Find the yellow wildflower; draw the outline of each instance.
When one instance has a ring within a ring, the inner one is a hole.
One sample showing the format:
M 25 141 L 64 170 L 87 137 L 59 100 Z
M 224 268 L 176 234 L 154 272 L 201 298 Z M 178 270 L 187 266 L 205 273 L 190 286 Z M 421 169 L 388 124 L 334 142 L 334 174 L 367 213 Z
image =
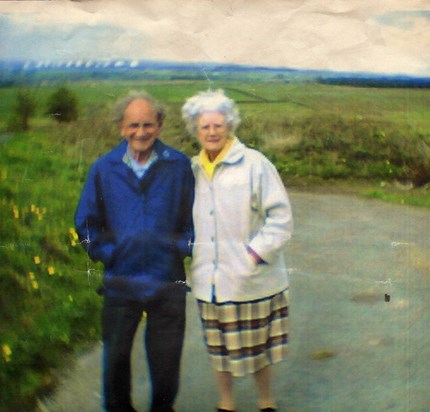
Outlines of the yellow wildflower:
M 35 278 L 34 272 L 30 272 L 28 273 L 28 277 L 30 280 L 34 280 Z
M 36 280 L 32 280 L 31 284 L 33 289 L 38 289 L 39 287 L 38 282 Z
M 41 262 L 40 257 L 38 256 L 34 256 L 33 260 L 36 265 L 40 264 Z
M 52 276 L 53 275 L 55 274 L 55 270 L 53 266 L 49 266 L 47 270 L 48 274 Z
M 74 228 L 70 228 L 69 231 L 70 237 L 71 235 L 72 240 L 77 241 L 78 239 L 78 235 Z
M 19 219 L 20 215 L 19 209 L 15 206 L 13 206 L 12 213 L 13 213 L 13 217 L 16 219 Z
M 2 355 L 5 362 L 10 362 L 11 360 L 12 351 L 9 346 L 10 345 L 4 344 L 2 346 Z
M 34 213 L 36 211 L 36 207 L 33 203 L 30 207 L 30 211 Z

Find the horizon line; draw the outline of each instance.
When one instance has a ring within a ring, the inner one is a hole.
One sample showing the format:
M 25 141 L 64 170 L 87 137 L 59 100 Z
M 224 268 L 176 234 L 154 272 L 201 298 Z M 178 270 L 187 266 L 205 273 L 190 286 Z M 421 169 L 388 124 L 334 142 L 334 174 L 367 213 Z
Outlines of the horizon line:
M 165 59 L 152 59 L 123 57 L 105 58 L 83 58 L 79 57 L 71 59 L 45 59 L 23 58 L 5 58 L 0 57 L 0 63 L 10 63 L 21 64 L 25 69 L 27 65 L 32 65 L 31 69 L 35 70 L 41 69 L 59 68 L 73 70 L 110 69 L 122 70 L 120 69 L 136 70 L 140 69 L 143 64 L 151 64 L 155 66 L 173 66 L 196 67 L 213 70 L 219 68 L 227 68 L 229 67 L 260 71 L 272 71 L 317 74 L 327 74 L 363 77 L 361 76 L 382 77 L 387 77 L 394 78 L 399 77 L 417 79 L 430 79 L 430 75 L 407 73 L 398 73 L 363 71 L 328 69 L 304 68 L 298 68 L 287 66 L 267 66 L 242 63 L 224 62 L 205 62 L 177 61 Z

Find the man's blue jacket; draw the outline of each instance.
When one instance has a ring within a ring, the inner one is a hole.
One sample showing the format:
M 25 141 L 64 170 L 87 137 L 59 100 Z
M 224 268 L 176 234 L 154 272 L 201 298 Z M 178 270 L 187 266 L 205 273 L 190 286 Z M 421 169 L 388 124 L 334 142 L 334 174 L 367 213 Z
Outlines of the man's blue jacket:
M 189 158 L 156 140 L 154 148 L 159 158 L 150 167 L 140 180 L 123 159 L 127 149 L 127 142 L 124 140 L 110 152 L 98 159 L 92 166 L 82 192 L 75 216 L 76 229 L 81 242 L 92 260 L 102 262 L 105 268 L 104 283 L 104 294 L 109 297 L 118 297 L 136 300 L 142 300 L 153 295 L 161 288 L 169 284 L 185 285 L 185 273 L 183 259 L 190 254 L 193 239 L 192 210 L 194 195 L 194 180 Z

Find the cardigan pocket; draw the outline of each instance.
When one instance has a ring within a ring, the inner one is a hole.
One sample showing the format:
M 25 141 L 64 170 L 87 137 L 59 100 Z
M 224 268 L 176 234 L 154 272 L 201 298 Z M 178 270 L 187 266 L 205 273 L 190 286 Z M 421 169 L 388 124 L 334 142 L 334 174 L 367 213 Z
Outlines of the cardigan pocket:
M 253 276 L 258 274 L 261 270 L 261 265 L 257 264 L 249 253 L 245 244 L 241 244 L 241 252 L 239 258 L 241 265 L 239 266 L 243 269 L 239 272 L 240 275 L 244 275 Z

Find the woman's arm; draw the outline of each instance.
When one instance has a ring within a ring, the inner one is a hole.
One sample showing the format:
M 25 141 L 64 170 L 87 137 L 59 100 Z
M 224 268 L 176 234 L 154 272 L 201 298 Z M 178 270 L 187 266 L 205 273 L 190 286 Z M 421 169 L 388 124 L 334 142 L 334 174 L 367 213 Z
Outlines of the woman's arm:
M 257 167 L 253 167 L 252 185 L 253 194 L 258 213 L 261 217 L 262 224 L 247 246 L 265 262 L 270 263 L 279 250 L 282 249 L 291 237 L 293 228 L 293 221 L 291 207 L 287 192 L 281 179 L 274 165 L 267 159 L 261 155 L 261 159 L 258 163 Z

